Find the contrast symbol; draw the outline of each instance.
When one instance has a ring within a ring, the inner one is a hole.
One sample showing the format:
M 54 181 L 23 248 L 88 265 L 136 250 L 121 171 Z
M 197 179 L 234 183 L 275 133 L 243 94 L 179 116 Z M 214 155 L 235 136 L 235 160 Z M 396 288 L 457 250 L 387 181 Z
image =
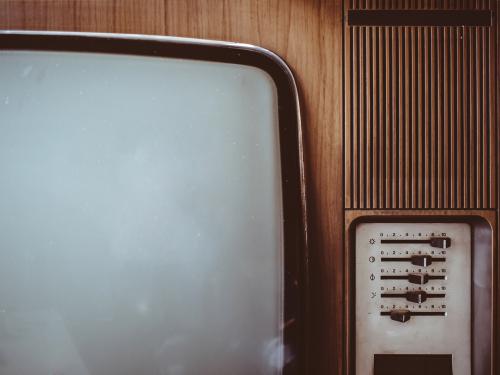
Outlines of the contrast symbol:
M 373 273 L 370 275 L 370 280 L 373 280 L 371 281 L 375 280 L 375 277 Z
M 370 256 L 369 258 L 369 262 L 372 263 L 375 261 L 375 257 L 374 256 Z
M 370 245 L 371 244 L 374 244 L 375 242 L 375 241 L 373 238 L 369 240 Z

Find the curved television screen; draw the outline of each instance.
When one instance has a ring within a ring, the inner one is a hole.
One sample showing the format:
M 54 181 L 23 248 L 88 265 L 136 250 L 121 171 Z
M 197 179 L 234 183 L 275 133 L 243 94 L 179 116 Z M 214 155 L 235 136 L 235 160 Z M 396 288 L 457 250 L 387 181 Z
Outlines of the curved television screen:
M 283 198 L 277 86 L 268 72 L 255 66 L 202 59 L 82 51 L 11 49 L 0 49 L 0 371 L 5 375 L 59 374 L 82 375 L 280 374 L 295 354 L 286 348 L 283 334 L 285 302 Z

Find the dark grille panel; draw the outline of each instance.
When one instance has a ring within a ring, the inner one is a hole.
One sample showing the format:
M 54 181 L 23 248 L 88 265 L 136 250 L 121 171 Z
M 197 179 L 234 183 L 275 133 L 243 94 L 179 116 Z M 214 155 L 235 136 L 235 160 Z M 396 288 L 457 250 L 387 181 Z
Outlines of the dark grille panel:
M 495 64 L 494 27 L 370 27 L 345 25 L 345 176 L 346 208 L 359 209 L 389 208 L 393 209 L 430 208 L 496 208 L 496 180 L 497 134 L 495 128 Z M 488 1 L 468 2 L 450 2 L 459 9 L 489 9 Z M 352 9 L 380 9 L 384 2 L 350 1 Z M 409 8 L 420 9 L 414 5 L 425 2 L 411 1 L 386 1 L 385 3 L 401 9 Z M 439 2 L 441 9 L 447 9 L 447 2 Z

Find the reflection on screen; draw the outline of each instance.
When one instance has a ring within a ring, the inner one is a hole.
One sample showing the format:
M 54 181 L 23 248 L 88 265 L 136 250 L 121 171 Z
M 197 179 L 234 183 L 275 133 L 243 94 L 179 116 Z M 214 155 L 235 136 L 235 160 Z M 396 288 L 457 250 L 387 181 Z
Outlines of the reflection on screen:
M 199 61 L 104 54 L 15 51 L 1 51 L 0 62 L 0 373 L 4 375 L 90 375 L 279 374 L 283 358 L 281 330 L 283 305 L 282 274 L 283 243 L 276 90 L 271 78 L 261 70 L 246 66 Z

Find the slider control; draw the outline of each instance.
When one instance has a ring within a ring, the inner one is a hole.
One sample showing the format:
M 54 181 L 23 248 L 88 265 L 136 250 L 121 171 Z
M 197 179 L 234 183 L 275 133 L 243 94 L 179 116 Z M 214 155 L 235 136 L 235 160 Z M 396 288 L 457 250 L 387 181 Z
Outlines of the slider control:
M 424 302 L 429 298 L 444 298 L 446 294 L 430 294 L 424 291 L 419 290 L 417 291 L 409 291 L 405 293 L 382 293 L 381 296 L 383 298 L 404 298 L 411 302 L 420 304 Z
M 451 238 L 447 237 L 432 237 L 428 239 L 382 239 L 381 242 L 383 244 L 418 244 L 423 243 L 428 244 L 432 247 L 441 248 L 447 248 L 451 246 Z
M 383 262 L 410 262 L 414 265 L 425 267 L 429 266 L 434 262 L 445 262 L 447 258 L 441 257 L 433 257 L 430 255 L 413 255 L 410 257 L 382 257 L 381 260 Z
M 408 321 L 412 316 L 436 316 L 445 317 L 447 312 L 441 311 L 413 311 L 405 309 L 396 309 L 391 311 L 384 311 L 380 312 L 380 316 L 390 316 L 391 319 L 397 321 L 404 323 Z
M 447 278 L 443 275 L 430 275 L 426 273 L 411 273 L 407 275 L 384 275 L 380 276 L 380 280 L 406 280 L 413 284 L 417 284 L 421 285 L 425 284 L 430 280 L 444 280 Z

